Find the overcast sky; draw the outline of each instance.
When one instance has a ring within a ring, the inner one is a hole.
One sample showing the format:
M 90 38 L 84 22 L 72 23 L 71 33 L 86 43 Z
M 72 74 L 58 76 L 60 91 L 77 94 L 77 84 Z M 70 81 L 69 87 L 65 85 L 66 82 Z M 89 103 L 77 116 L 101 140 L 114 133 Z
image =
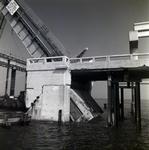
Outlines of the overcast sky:
M 129 31 L 133 31 L 133 23 L 140 22 L 149 21 L 149 0 L 25 0 L 26 2 L 33 10 L 37 15 L 46 25 L 63 45 L 73 57 L 86 47 L 90 48 L 89 49 L 85 56 L 113 55 L 118 54 L 129 54 L 129 37 L 128 39 Z M 24 57 L 29 57 L 26 50 L 16 36 L 14 32 L 12 36 L 11 28 L 7 25 L 0 41 L 0 51 L 4 51 L 11 52 Z M 149 52 L 149 38 L 139 39 L 139 53 L 145 52 Z M 99 93 L 95 84 L 94 96 L 99 98 L 99 95 L 104 98 L 102 87 Z M 100 83 L 104 85 L 105 87 L 105 83 Z M 4 76 L 1 80 L 4 80 Z

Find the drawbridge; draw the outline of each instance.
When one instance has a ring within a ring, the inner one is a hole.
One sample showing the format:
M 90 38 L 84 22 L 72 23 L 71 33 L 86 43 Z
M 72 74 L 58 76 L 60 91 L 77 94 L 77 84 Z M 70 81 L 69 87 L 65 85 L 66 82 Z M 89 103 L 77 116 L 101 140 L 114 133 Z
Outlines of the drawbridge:
M 2 32 L 5 25 L 5 20 L 9 23 L 11 27 L 27 50 L 32 58 L 28 60 L 28 68 L 30 77 L 35 74 L 35 78 L 33 78 L 32 82 L 26 90 L 32 95 L 32 91 L 39 92 L 35 94 L 37 96 L 40 94 L 38 88 L 36 91 L 31 84 L 36 83 L 40 78 L 43 72 L 43 77 L 48 76 L 52 81 L 53 73 L 51 70 L 55 67 L 55 81 L 57 82 L 61 81 L 62 84 L 62 79 L 71 86 L 70 95 L 69 100 L 65 99 L 66 103 L 70 101 L 70 116 L 72 121 L 80 122 L 84 121 L 88 121 L 93 119 L 99 115 L 102 111 L 101 109 L 91 96 L 92 81 L 102 80 L 107 81 L 108 85 L 108 121 L 109 125 L 117 125 L 121 113 L 122 119 L 124 114 L 123 89 L 128 88 L 132 89 L 135 93 L 135 111 L 136 121 L 137 119 L 140 126 L 141 124 L 140 89 L 140 82 L 145 78 L 149 78 L 149 63 L 148 59 L 149 54 L 136 54 L 137 50 L 138 42 L 138 38 L 148 36 L 149 22 L 146 22 L 142 24 L 135 24 L 135 31 L 130 33 L 130 55 L 110 56 L 102 56 L 90 58 L 77 58 L 82 56 L 84 54 L 82 52 L 78 57 L 69 59 L 70 55 L 64 47 L 44 24 L 29 7 L 23 0 L 0 0 L 0 10 L 1 14 L 0 23 L 1 30 L 0 31 L 2 36 Z M 57 100 L 59 98 L 59 103 L 55 103 L 54 99 L 51 105 L 56 107 L 62 105 L 61 97 L 64 97 L 64 90 L 67 95 L 68 86 L 65 87 L 61 85 L 57 86 L 55 83 L 48 85 L 46 80 L 44 80 L 45 84 L 44 86 L 41 85 L 43 91 L 45 92 L 43 98 L 49 99 L 49 95 L 53 95 Z M 45 66 L 49 68 L 50 63 L 52 68 L 47 75 Z M 65 105 L 64 113 L 68 116 L 68 114 L 65 109 L 69 110 L 68 105 Z M 119 100 L 119 87 L 121 90 L 121 106 Z M 122 82 L 126 83 L 125 87 L 120 85 L 121 81 Z M 42 73 L 37 74 L 37 70 L 41 70 L 43 68 Z M 71 83 L 69 83 L 70 72 L 71 69 Z M 45 103 L 46 111 L 50 109 L 47 107 L 47 103 Z M 56 88 L 61 98 L 56 95 L 59 95 L 55 92 Z M 52 106 L 50 114 L 54 111 Z M 65 74 L 59 72 L 64 70 Z M 59 113 L 61 116 L 61 107 Z M 37 88 L 39 85 L 34 84 Z M 131 85 L 131 83 L 135 83 L 135 85 Z M 34 96 L 30 101 L 34 100 Z M 56 118 L 58 117 L 56 111 Z
M 0 36 L 1 36 L 6 20 L 10 25 L 11 27 L 27 50 L 31 57 L 35 58 L 48 57 L 61 56 L 65 56 L 70 57 L 69 51 L 68 53 L 65 48 L 52 33 L 40 19 L 25 2 L 24 0 L 10 0 L 12 1 L 6 0 L 1 0 L 0 3 L 0 10 L 1 14 L 0 25 L 1 32 Z M 87 90 L 81 89 L 81 90 L 75 86 L 75 91 L 72 87 L 71 92 L 71 107 L 73 111 L 71 111 L 71 119 L 74 121 L 78 121 L 78 118 L 86 115 L 84 113 L 86 109 L 91 114 L 90 118 L 94 118 L 95 114 L 91 113 L 93 112 L 97 114 L 101 113 L 102 111 L 101 109 L 90 95 L 90 90 Z M 77 104 L 80 99 L 84 104 L 83 106 L 79 108 Z M 76 81 L 72 79 L 72 83 L 75 85 L 79 86 L 77 81 Z M 86 105 L 88 97 L 91 102 L 90 101 L 90 105 Z M 80 57 L 83 55 L 86 50 L 84 52 L 77 56 Z M 77 114 L 76 113 L 78 112 L 77 117 L 73 114 Z M 90 85 L 90 82 L 85 84 Z M 89 89 L 92 87 L 88 86 Z M 93 110 L 96 108 L 96 111 Z

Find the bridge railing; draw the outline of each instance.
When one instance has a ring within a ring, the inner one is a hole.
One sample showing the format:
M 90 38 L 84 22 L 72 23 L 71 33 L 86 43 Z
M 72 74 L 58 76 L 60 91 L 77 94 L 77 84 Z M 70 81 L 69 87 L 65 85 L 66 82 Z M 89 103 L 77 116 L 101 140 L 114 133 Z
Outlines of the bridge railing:
M 33 64 L 48 63 L 69 63 L 69 58 L 65 56 L 58 56 L 56 57 L 50 57 L 36 58 L 31 58 L 27 59 L 27 64 L 30 65 L 28 64 Z
M 39 70 L 37 71 L 42 70 L 57 69 L 68 69 L 69 67 L 70 61 L 69 63 L 69 58 L 65 56 L 58 56 L 56 57 L 49 57 L 35 58 L 31 58 L 27 59 L 27 71 L 32 70 Z
M 149 60 L 149 53 L 141 53 L 137 54 L 127 54 L 117 55 L 101 56 L 90 57 L 74 58 L 70 58 L 70 63 L 86 63 L 97 62 L 101 62 L 114 61 L 118 61 L 133 60 L 147 60 L 145 59 Z

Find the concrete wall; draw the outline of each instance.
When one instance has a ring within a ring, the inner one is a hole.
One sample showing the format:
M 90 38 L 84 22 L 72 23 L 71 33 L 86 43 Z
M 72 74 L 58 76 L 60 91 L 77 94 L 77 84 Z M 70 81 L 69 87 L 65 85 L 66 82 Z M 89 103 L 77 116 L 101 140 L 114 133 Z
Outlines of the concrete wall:
M 36 103 L 32 110 L 32 118 L 35 119 L 45 120 L 58 121 L 58 113 L 60 109 L 62 112 L 62 121 L 65 122 L 69 121 L 70 105 L 70 86 L 71 82 L 69 66 L 69 61 L 67 57 L 55 57 L 53 58 L 43 58 L 35 59 L 35 58 L 27 60 L 27 77 L 26 98 L 26 107 L 30 107 L 32 102 L 34 101 L 37 96 L 40 96 L 39 100 Z

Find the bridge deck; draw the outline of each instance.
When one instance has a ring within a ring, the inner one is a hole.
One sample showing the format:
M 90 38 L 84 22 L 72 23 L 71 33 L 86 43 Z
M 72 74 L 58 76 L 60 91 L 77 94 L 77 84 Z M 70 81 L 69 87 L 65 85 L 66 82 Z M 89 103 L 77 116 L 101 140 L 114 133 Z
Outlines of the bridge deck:
M 126 54 L 120 55 L 102 56 L 92 57 L 80 58 L 76 58 L 70 59 L 70 66 L 72 74 L 72 78 L 77 78 L 77 80 L 83 81 L 90 80 L 88 81 L 95 80 L 107 80 L 108 78 L 109 72 L 116 79 L 123 81 L 127 81 L 140 80 L 144 78 L 149 78 L 149 53 L 141 53 L 139 54 Z
M 71 70 L 75 70 L 90 69 L 97 69 L 120 68 L 133 68 L 143 66 L 149 66 L 149 53 L 142 53 L 138 54 L 126 54 L 120 55 L 102 56 L 91 57 L 75 58 L 71 58 L 70 61 L 71 66 Z
M 70 60 L 70 64 L 67 66 L 69 67 L 71 71 L 72 79 L 76 79 L 82 81 L 104 80 L 105 80 L 109 79 L 108 78 L 109 73 L 110 74 L 116 79 L 123 81 L 132 81 L 141 80 L 144 78 L 149 78 L 149 53 L 142 53 L 138 54 L 125 54 L 121 55 L 101 56 L 91 57 L 75 58 L 71 58 Z M 45 64 L 46 69 L 48 69 L 49 65 L 51 66 L 52 65 L 61 64 L 61 67 L 65 67 L 63 65 L 63 61 L 66 60 L 68 65 L 68 58 L 66 59 L 62 59 L 65 56 L 59 56 L 57 57 L 53 57 L 47 58 L 49 57 L 41 58 L 34 58 L 28 59 L 27 64 L 28 64 L 27 68 L 32 70 L 33 69 L 37 70 Z M 49 60 L 50 58 L 50 61 L 46 61 Z M 61 59 L 57 59 L 60 58 L 62 58 Z

